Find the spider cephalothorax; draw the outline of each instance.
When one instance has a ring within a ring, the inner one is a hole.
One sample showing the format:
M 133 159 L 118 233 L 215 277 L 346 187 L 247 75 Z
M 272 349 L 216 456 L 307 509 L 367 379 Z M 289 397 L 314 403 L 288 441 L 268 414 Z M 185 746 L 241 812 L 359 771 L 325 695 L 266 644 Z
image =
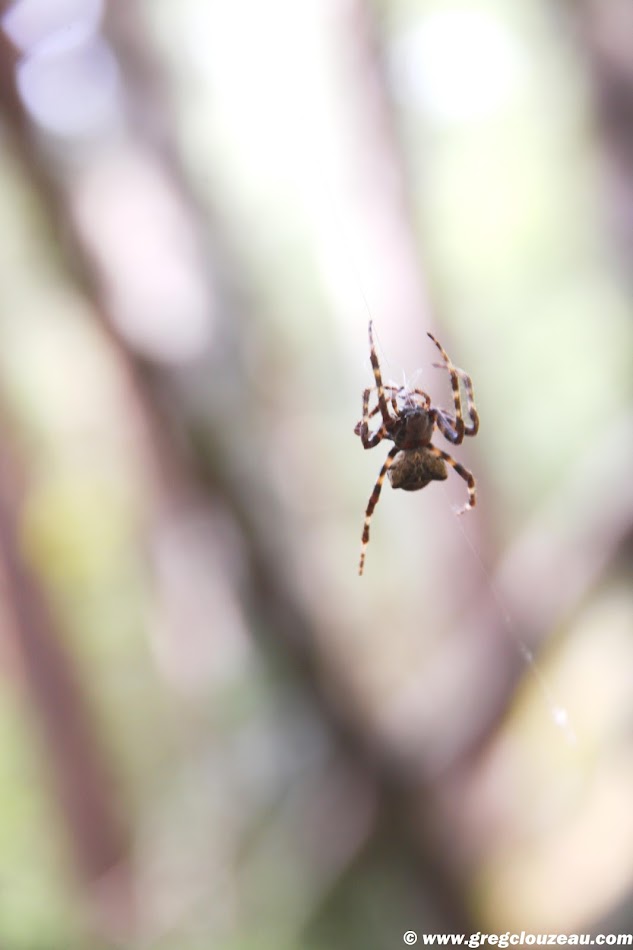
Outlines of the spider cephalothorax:
M 447 479 L 447 463 L 468 483 L 469 500 L 459 513 L 474 507 L 476 503 L 475 480 L 471 473 L 448 454 L 430 443 L 436 427 L 451 444 L 460 444 L 466 436 L 473 436 L 477 433 L 479 425 L 471 379 L 464 371 L 454 366 L 444 349 L 432 334 L 428 334 L 442 355 L 444 362 L 433 366 L 447 369 L 451 379 L 454 407 L 454 413 L 433 406 L 429 395 L 422 390 L 383 384 L 378 358 L 374 346 L 371 320 L 369 326 L 370 357 L 374 375 L 377 404 L 370 412 L 369 401 L 372 388 L 365 389 L 363 395 L 363 415 L 353 431 L 361 438 L 364 449 L 373 448 L 385 438 L 395 443 L 383 464 L 366 509 L 358 574 L 363 574 L 365 556 L 372 515 L 379 498 L 384 478 L 388 474 L 392 487 L 410 491 L 422 489 L 432 481 Z M 464 383 L 467 397 L 468 422 L 463 421 L 460 380 Z M 373 434 L 369 430 L 369 419 L 379 413 L 383 422 Z

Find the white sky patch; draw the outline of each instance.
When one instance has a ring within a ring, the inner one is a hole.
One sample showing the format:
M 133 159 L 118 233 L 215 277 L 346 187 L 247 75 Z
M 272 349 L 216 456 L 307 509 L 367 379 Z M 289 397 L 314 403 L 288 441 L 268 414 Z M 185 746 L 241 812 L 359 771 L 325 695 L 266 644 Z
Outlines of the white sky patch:
M 37 46 L 47 43 L 54 37 L 61 41 L 65 36 L 68 42 L 76 42 L 78 37 L 93 35 L 98 30 L 103 12 L 103 0 L 24 0 L 19 1 L 11 5 L 1 18 L 2 27 L 13 43 L 24 52 L 31 51 Z
M 95 134 L 115 122 L 118 111 L 118 66 L 108 45 L 97 35 L 86 41 L 82 37 L 76 45 L 55 48 L 52 44 L 43 44 L 22 60 L 18 67 L 17 76 L 18 89 L 25 105 L 34 121 L 51 133 L 64 137 L 85 136 Z
M 142 150 L 120 148 L 109 153 L 104 151 L 99 159 L 76 175 L 73 196 L 75 217 L 101 274 L 110 308 L 109 313 L 118 330 L 135 349 L 151 359 L 167 363 L 184 362 L 198 357 L 209 343 L 213 320 L 213 303 L 203 275 L 206 271 L 194 233 L 182 209 L 172 183 L 151 155 Z
M 523 56 L 515 37 L 504 23 L 486 11 L 465 8 L 442 11 L 428 16 L 398 39 L 392 48 L 391 68 L 395 92 L 400 100 L 444 121 L 466 121 L 486 118 L 499 112 L 515 97 L 522 84 L 525 72 Z

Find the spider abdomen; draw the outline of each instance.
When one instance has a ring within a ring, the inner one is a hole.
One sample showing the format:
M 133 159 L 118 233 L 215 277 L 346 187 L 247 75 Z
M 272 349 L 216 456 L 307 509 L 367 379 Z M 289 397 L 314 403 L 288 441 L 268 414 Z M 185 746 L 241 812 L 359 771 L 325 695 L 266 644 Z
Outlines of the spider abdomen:
M 448 474 L 445 461 L 431 453 L 427 447 L 401 451 L 396 455 L 393 463 L 387 474 L 391 484 L 392 488 L 410 491 L 420 490 L 434 480 L 445 480 Z

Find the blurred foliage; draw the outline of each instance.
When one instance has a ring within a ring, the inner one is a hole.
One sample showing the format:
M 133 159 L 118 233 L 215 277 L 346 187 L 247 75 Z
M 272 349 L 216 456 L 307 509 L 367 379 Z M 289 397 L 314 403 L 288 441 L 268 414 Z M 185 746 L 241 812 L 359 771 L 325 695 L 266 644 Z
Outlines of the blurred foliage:
M 51 5 L 19 0 L 2 5 L 0 203 L 5 239 L 0 245 L 0 522 L 2 699 L 0 705 L 0 947 L 21 950 L 133 947 L 163 950 L 399 947 L 404 932 L 632 931 L 633 843 L 633 696 L 631 267 L 627 242 L 633 179 L 624 149 L 633 95 L 629 18 L 623 2 L 582 3 L 313 0 L 104 4 L 80 0 Z M 457 476 L 416 495 L 385 490 L 375 513 L 364 578 L 356 575 L 363 511 L 388 447 L 366 454 L 352 433 L 371 374 L 366 340 L 372 316 L 385 378 L 424 387 L 441 406 L 451 398 L 445 377 L 431 369 L 430 328 L 474 381 L 482 431 L 454 452 L 478 477 L 478 509 L 457 521 L 465 489 Z

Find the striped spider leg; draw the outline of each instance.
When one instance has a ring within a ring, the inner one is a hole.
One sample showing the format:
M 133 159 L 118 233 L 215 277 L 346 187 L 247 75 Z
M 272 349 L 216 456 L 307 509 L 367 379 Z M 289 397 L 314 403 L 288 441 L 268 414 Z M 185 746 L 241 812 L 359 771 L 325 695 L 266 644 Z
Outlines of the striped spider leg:
M 453 364 L 445 350 L 436 338 L 429 331 L 428 335 L 442 355 L 444 362 L 431 364 L 436 368 L 445 369 L 449 372 L 452 388 L 455 411 L 454 416 L 444 410 L 438 410 L 437 426 L 451 444 L 461 444 L 465 436 L 476 436 L 479 426 L 479 417 L 475 405 L 472 381 L 467 373 Z M 460 379 L 463 381 L 467 397 L 467 409 L 470 421 L 466 423 L 464 422 L 460 387 Z

